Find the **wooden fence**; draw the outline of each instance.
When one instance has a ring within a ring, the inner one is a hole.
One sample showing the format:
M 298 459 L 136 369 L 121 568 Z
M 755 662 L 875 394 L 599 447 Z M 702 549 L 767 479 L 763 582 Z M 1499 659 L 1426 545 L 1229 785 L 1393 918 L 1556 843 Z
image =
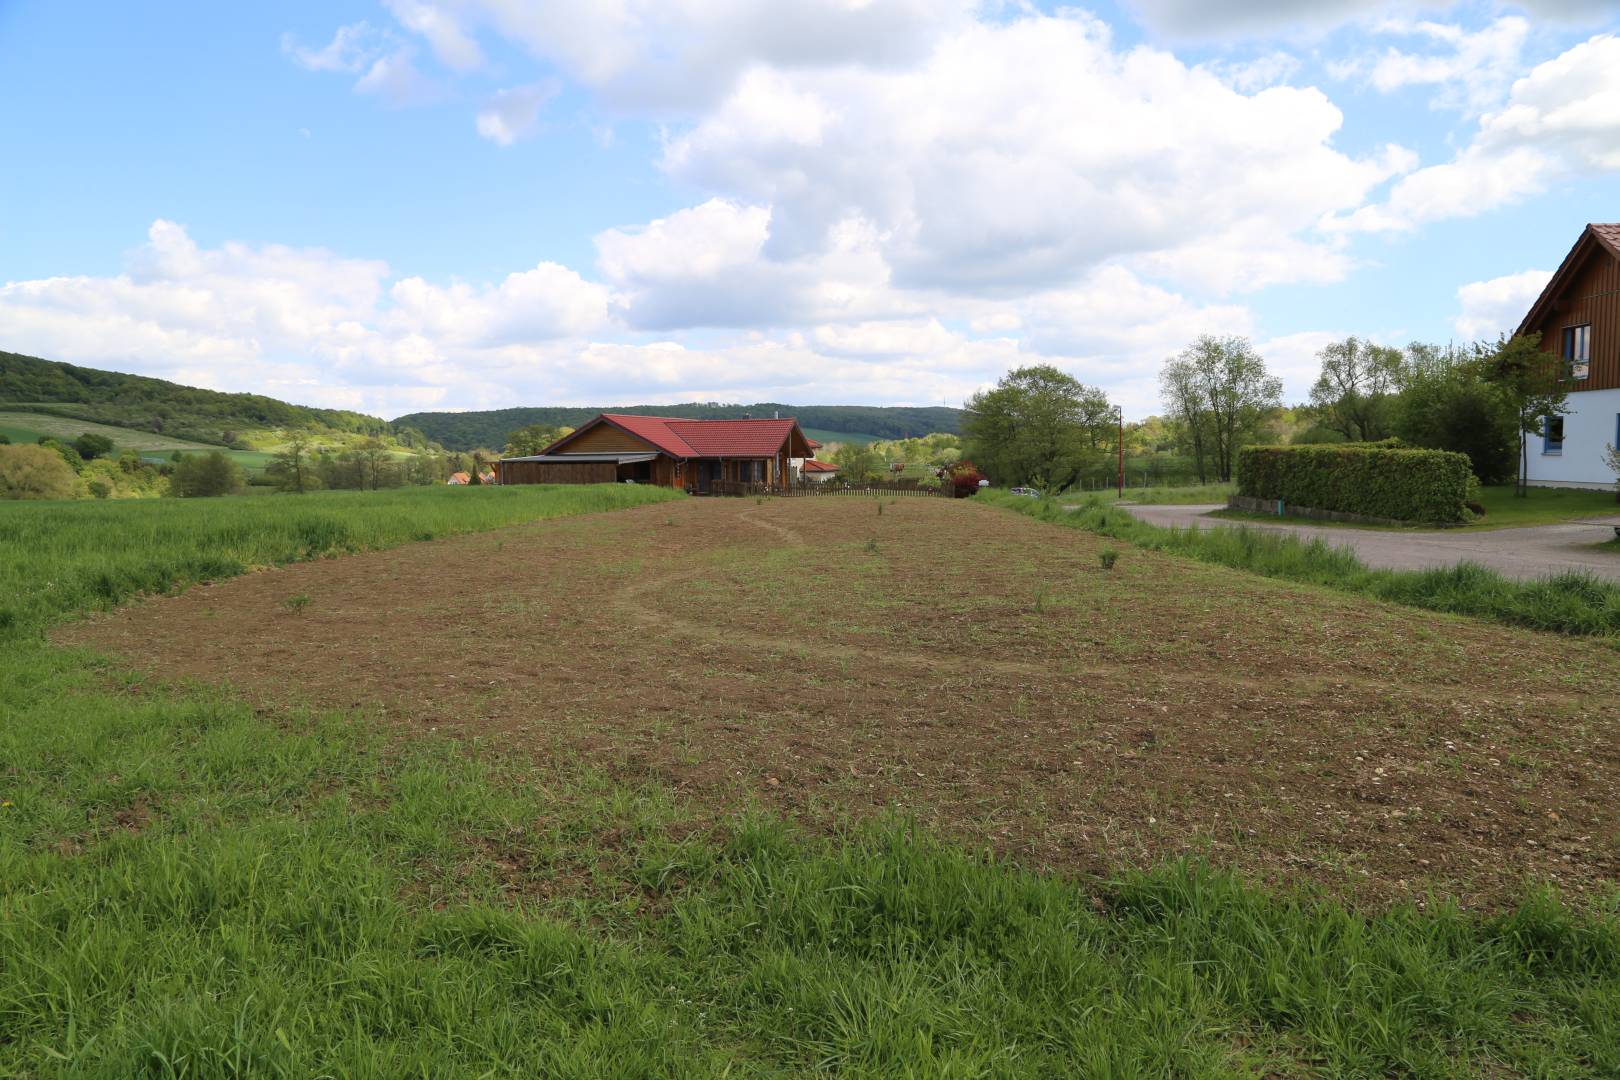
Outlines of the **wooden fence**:
M 932 490 L 913 483 L 895 482 L 875 482 L 856 484 L 846 484 L 835 481 L 798 483 L 783 487 L 773 487 L 768 485 L 725 481 L 711 481 L 708 486 L 708 494 L 718 496 L 745 497 L 749 496 L 800 497 L 815 497 L 839 495 L 886 495 L 912 497 L 950 497 L 952 493 L 948 484 Z

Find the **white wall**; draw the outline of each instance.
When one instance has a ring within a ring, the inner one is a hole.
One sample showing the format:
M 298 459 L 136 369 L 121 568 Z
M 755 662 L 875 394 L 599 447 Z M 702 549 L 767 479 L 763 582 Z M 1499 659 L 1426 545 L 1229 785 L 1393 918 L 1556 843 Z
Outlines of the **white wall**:
M 1542 438 L 1529 436 L 1528 477 L 1531 484 L 1542 486 L 1584 487 L 1613 489 L 1616 479 L 1615 473 L 1603 462 L 1605 447 L 1617 441 L 1617 419 L 1620 415 L 1620 389 L 1571 392 L 1566 402 L 1570 411 L 1564 418 L 1564 439 L 1561 454 L 1544 453 Z

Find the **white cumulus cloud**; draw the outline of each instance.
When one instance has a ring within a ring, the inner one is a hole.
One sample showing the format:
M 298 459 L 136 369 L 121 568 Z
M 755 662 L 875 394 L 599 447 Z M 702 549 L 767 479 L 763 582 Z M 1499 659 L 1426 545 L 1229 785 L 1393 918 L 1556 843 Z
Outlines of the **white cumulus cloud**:
M 1465 284 L 1456 291 L 1461 310 L 1454 320 L 1454 326 L 1459 336 L 1466 340 L 1489 340 L 1515 330 L 1552 277 L 1552 271 L 1530 270 L 1486 280 Z

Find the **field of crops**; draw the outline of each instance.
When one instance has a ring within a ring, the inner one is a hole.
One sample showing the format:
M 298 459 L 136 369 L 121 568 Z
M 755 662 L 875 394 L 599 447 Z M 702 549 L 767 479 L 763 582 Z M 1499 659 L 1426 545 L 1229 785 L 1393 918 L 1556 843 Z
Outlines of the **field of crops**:
M 699 500 L 624 485 L 598 488 L 437 488 L 222 500 L 0 506 L 0 1076 L 210 1076 L 1590 1076 L 1620 1074 L 1620 896 L 1613 891 L 1616 655 L 1602 646 L 1393 607 L 1133 549 L 1105 570 L 1097 538 L 984 506 L 940 500 Z M 951 588 L 941 566 L 975 566 L 973 585 Z

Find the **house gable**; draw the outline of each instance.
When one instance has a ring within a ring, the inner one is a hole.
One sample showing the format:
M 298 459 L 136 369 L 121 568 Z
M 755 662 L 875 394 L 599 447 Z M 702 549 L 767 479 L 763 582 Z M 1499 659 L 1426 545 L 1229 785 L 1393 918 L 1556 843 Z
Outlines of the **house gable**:
M 1540 334 L 1542 351 L 1559 356 L 1566 328 L 1589 326 L 1590 356 L 1587 379 L 1570 382 L 1571 391 L 1602 390 L 1620 388 L 1620 224 L 1588 224 L 1516 331 L 1520 334 Z
M 605 416 L 599 416 L 545 449 L 543 454 L 581 454 L 667 452 L 664 448 L 614 423 Z

